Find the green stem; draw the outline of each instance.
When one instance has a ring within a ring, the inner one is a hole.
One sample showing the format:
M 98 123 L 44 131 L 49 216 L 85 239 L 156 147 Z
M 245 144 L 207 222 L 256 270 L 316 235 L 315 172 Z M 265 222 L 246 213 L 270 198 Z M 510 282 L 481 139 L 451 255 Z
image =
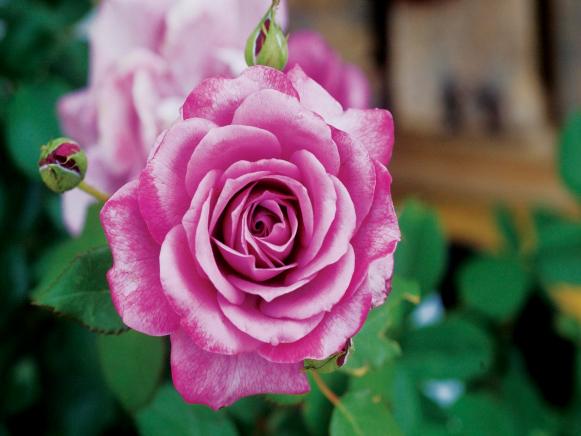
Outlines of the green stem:
M 90 185 L 82 181 L 77 187 L 83 191 L 90 195 L 99 201 L 104 202 L 108 201 L 108 200 L 110 196 L 102 192 Z

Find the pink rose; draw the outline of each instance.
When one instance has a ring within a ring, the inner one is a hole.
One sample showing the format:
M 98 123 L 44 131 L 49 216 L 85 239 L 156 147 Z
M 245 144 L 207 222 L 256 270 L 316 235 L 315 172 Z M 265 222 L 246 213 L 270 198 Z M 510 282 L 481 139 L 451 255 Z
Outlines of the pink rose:
M 291 33 L 289 40 L 289 60 L 287 66 L 287 72 L 298 64 L 305 72 L 309 76 L 321 85 L 337 100 L 346 108 L 369 108 L 371 98 L 371 90 L 369 82 L 361 69 L 354 65 L 345 63 L 338 54 L 330 46 L 320 34 L 310 31 L 300 31 Z
M 240 73 L 246 67 L 243 56 L 245 41 L 271 3 L 271 0 L 103 0 L 90 29 L 91 65 L 89 88 L 72 94 L 62 99 L 59 105 L 59 112 L 64 133 L 79 142 L 87 150 L 90 162 L 86 180 L 103 191 L 113 192 L 138 174 L 143 168 L 156 137 L 178 117 L 180 106 L 189 91 L 203 79 L 218 75 L 232 77 Z M 63 207 L 66 224 L 73 233 L 78 233 L 83 225 L 87 206 L 92 202 L 91 198 L 80 191 L 71 191 L 64 195 Z M 278 16 L 284 24 L 286 20 L 286 8 L 282 6 Z
M 340 351 L 361 327 L 371 307 L 383 303 L 390 287 L 395 248 L 400 236 L 390 194 L 391 178 L 385 166 L 389 162 L 393 144 L 392 115 L 384 110 L 346 110 L 297 66 L 286 74 L 266 67 L 252 67 L 236 79 L 214 78 L 203 81 L 189 96 L 182 107 L 183 118 L 163 134 L 138 178 L 124 186 L 105 204 L 100 217 L 113 253 L 114 264 L 108 275 L 114 303 L 127 326 L 149 335 L 171 335 L 171 368 L 175 386 L 187 401 L 220 408 L 248 395 L 270 392 L 299 394 L 310 389 L 303 368 L 304 359 L 323 359 Z

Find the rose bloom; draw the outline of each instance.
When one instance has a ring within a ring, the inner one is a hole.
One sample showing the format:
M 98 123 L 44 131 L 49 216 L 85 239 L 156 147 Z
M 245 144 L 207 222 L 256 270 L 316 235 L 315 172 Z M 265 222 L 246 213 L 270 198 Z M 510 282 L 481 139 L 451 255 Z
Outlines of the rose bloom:
M 88 88 L 67 96 L 58 104 L 63 133 L 79 142 L 87 152 L 90 162 L 86 182 L 106 192 L 113 192 L 132 179 L 142 170 L 157 136 L 178 118 L 179 108 L 191 89 L 206 78 L 215 76 L 234 77 L 246 69 L 243 52 L 246 40 L 270 5 L 271 0 L 103 0 L 90 29 L 91 68 Z M 362 76 L 354 67 L 342 64 L 340 58 L 316 34 L 306 38 L 299 36 L 291 38 L 291 62 L 304 62 L 306 70 L 325 86 L 347 107 L 360 107 L 365 86 L 361 84 Z M 86 209 L 94 200 L 82 191 L 74 190 L 64 194 L 63 215 L 70 232 L 79 233 L 85 220 Z M 286 21 L 286 5 L 283 0 L 277 16 L 283 26 Z M 329 80 L 334 76 L 340 83 Z
M 386 110 L 343 110 L 340 104 L 297 66 L 286 74 L 267 67 L 251 67 L 236 79 L 208 78 L 192 91 L 182 107 L 182 119 L 161 135 L 143 171 L 112 196 L 101 211 L 101 219 L 115 261 L 108 277 L 114 303 L 126 325 L 148 335 L 171 335 L 171 369 L 175 387 L 187 401 L 221 408 L 244 396 L 268 392 L 298 394 L 310 389 L 303 366 L 304 359 L 324 359 L 342 350 L 363 325 L 370 309 L 384 301 L 390 288 L 394 251 L 400 236 L 390 194 L 391 178 L 385 166 L 390 160 L 394 138 L 392 117 Z

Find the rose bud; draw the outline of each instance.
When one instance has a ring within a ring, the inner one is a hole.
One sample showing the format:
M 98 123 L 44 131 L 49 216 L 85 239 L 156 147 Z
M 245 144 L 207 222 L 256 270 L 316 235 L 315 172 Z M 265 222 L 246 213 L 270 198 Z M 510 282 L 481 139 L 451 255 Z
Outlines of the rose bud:
M 42 146 L 39 163 L 39 172 L 43 181 L 49 189 L 55 192 L 60 193 L 74 189 L 82 182 L 85 176 L 87 168 L 87 159 L 85 154 L 77 143 L 67 138 L 59 138 L 51 141 L 47 144 Z
M 276 21 L 275 17 L 279 1 L 274 1 L 272 5 L 267 12 L 256 28 L 248 38 L 245 51 L 245 58 L 248 66 L 263 65 L 272 67 L 281 70 L 285 69 L 288 59 L 288 43 L 283 31 Z

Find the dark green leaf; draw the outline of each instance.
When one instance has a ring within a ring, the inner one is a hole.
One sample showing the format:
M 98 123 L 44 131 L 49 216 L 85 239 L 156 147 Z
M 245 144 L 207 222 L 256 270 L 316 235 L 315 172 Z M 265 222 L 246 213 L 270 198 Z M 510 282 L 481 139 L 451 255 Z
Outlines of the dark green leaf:
M 162 338 L 147 336 L 131 330 L 123 334 L 116 336 L 110 336 L 100 335 L 97 340 L 100 361 L 104 376 L 109 387 L 126 410 L 135 411 L 144 406 L 151 400 L 159 384 L 166 359 L 165 344 Z
M 446 241 L 438 218 L 435 212 L 417 201 L 407 201 L 404 206 L 399 217 L 399 222 L 402 233 L 402 238 L 395 255 L 395 272 L 403 277 L 415 281 L 420 285 L 422 294 L 426 294 L 434 290 L 439 284 L 444 272 L 447 260 Z
M 306 395 L 295 395 L 273 394 L 266 395 L 266 400 L 276 405 L 281 406 L 292 406 L 300 404 L 304 401 Z
M 32 358 L 24 358 L 16 363 L 12 369 L 8 377 L 8 381 L 7 385 L 3 386 L 2 391 L 3 409 L 9 413 L 17 413 L 32 405 L 39 398 L 40 390 L 38 372 L 36 364 Z
M 509 369 L 503 380 L 502 389 L 503 397 L 506 401 L 506 407 L 510 410 L 512 415 L 518 420 L 519 432 L 522 436 L 537 434 L 550 435 L 557 435 L 558 421 L 556 414 L 544 402 L 542 398 L 536 390 L 534 385 L 527 375 L 526 367 L 516 353 L 513 353 L 509 362 L 510 364 Z
M 309 372 L 308 372 L 311 387 L 311 391 L 306 397 L 302 411 L 304 420 L 310 432 L 314 436 L 327 436 L 329 433 L 329 425 L 333 411 L 333 406 L 320 390 Z M 338 395 L 342 395 L 347 386 L 348 378 L 343 374 L 339 372 L 325 374 L 320 374 L 321 377 L 332 392 Z
M 559 167 L 561 176 L 571 191 L 579 197 L 581 196 L 581 112 L 577 111 L 570 115 L 561 134 L 560 142 L 559 161 Z
M 62 315 L 73 318 L 94 331 L 105 333 L 118 333 L 126 328 L 122 322 L 113 305 L 106 278 L 106 274 L 112 263 L 111 254 L 107 246 L 102 248 L 92 249 L 77 257 L 50 285 L 35 292 L 33 296 L 34 304 L 46 307 Z
M 339 406 L 335 407 L 331 421 L 330 428 L 330 434 L 334 436 L 397 436 L 402 435 L 402 433 L 390 412 L 380 398 L 375 397 L 368 391 L 361 391 L 359 392 L 351 392 L 341 398 L 341 402 Z
M 7 136 L 8 150 L 13 161 L 22 172 L 34 180 L 39 178 L 37 165 L 40 151 L 40 146 L 60 134 L 59 124 L 56 115 L 56 102 L 68 89 L 63 83 L 56 81 L 35 85 L 24 85 L 18 89 L 8 107 L 7 126 Z
M 141 436 L 205 436 L 209 435 L 232 436 L 237 434 L 235 427 L 228 419 L 226 413 L 222 411 L 215 412 L 204 406 L 186 404 L 173 387 L 167 385 L 160 388 L 153 401 L 146 407 L 140 410 L 136 415 L 137 425 Z
M 360 374 L 372 367 L 379 367 L 387 361 L 398 357 L 401 353 L 400 345 L 386 334 L 388 329 L 397 326 L 401 323 L 406 307 L 411 307 L 420 300 L 419 292 L 419 286 L 414 282 L 394 276 L 392 290 L 385 303 L 371 311 L 366 322 L 361 330 L 353 339 L 353 346 L 346 363 L 342 370 L 352 373 Z
M 457 379 L 466 380 L 483 375 L 490 369 L 493 358 L 493 345 L 486 332 L 476 325 L 460 318 L 454 317 L 439 324 L 414 330 L 405 335 L 402 341 L 403 357 L 403 363 L 418 379 Z
M 506 405 L 490 395 L 485 393 L 479 393 L 477 394 L 468 394 L 463 397 L 451 407 L 450 412 L 451 418 L 447 428 L 452 435 L 473 436 L 514 436 L 517 431 L 517 427 L 511 414 Z
M 460 270 L 458 276 L 458 285 L 463 301 L 469 306 L 495 319 L 502 321 L 516 316 L 524 303 L 531 286 L 531 281 L 520 260 L 515 257 L 478 257 L 467 262 Z

